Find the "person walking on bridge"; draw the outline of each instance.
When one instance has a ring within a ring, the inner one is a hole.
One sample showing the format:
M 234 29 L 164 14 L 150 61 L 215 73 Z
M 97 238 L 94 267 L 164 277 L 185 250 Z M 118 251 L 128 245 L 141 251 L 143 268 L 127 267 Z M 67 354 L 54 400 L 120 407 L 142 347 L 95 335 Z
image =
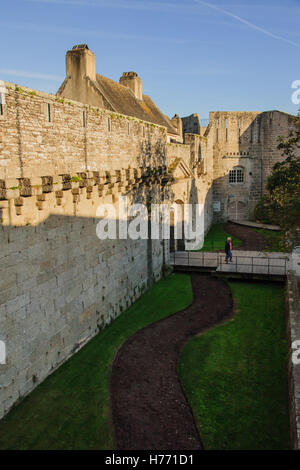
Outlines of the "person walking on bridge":
M 232 261 L 232 242 L 230 237 L 228 237 L 225 244 L 225 250 L 226 256 L 225 260 L 228 265 L 228 259 L 231 263 Z

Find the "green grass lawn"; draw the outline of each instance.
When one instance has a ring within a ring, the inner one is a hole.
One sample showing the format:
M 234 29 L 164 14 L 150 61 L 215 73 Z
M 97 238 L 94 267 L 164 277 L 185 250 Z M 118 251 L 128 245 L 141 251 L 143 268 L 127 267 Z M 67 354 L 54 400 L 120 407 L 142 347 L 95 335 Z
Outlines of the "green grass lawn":
M 229 235 L 232 239 L 233 249 L 242 244 L 241 240 L 238 239 L 228 234 L 224 231 L 223 224 L 213 224 L 205 237 L 204 244 L 201 250 L 197 251 L 215 251 L 224 250 L 226 240 Z
M 188 306 L 192 301 L 192 292 L 189 276 L 181 274 L 172 275 L 156 284 L 148 291 L 131 307 L 92 340 L 80 351 L 65 363 L 17 406 L 0 422 L 0 449 L 102 449 L 109 450 L 115 448 L 110 420 L 109 391 L 109 375 L 112 362 L 119 347 L 124 341 L 138 330 L 149 324 L 174 313 Z
M 287 347 L 285 337 L 283 288 L 277 285 L 241 283 L 230 283 L 239 311 L 235 318 L 222 325 L 192 339 L 183 349 L 179 362 L 179 371 L 183 386 L 192 407 L 206 449 L 289 449 L 289 428 L 287 404 Z M 149 324 L 183 309 L 192 302 L 192 293 L 189 275 L 176 274 L 157 283 L 132 306 L 74 356 L 65 363 L 17 406 L 0 423 L 0 449 L 115 449 L 110 419 L 109 378 L 111 364 L 120 345 L 138 330 Z
M 230 284 L 238 309 L 234 319 L 190 340 L 183 348 L 178 365 L 178 369 L 182 384 L 192 408 L 201 437 L 206 449 L 265 450 L 290 449 L 289 428 L 287 367 L 288 350 L 285 335 L 284 302 L 284 289 L 280 285 L 257 283 L 232 282 Z
M 281 232 L 268 230 L 264 229 L 255 229 L 256 232 L 260 234 L 265 238 L 267 246 L 266 247 L 264 251 L 271 252 L 286 252 L 286 249 L 283 249 L 281 245 L 282 239 L 281 241 L 282 234 Z

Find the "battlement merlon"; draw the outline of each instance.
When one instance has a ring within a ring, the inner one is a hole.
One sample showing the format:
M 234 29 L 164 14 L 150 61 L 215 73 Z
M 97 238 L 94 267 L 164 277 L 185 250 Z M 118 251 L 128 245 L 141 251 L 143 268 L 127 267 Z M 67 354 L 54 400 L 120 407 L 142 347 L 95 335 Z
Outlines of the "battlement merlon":
M 121 195 L 131 199 L 142 189 L 149 191 L 156 186 L 162 197 L 174 180 L 171 169 L 164 166 L 153 168 L 148 166 L 134 169 L 130 168 L 112 171 L 85 172 L 74 175 L 67 174 L 41 177 L 0 180 L 0 209 L 1 213 L 0 222 L 4 225 L 22 226 L 27 225 L 36 225 L 52 214 L 70 215 L 95 217 L 97 208 L 100 203 L 116 203 Z

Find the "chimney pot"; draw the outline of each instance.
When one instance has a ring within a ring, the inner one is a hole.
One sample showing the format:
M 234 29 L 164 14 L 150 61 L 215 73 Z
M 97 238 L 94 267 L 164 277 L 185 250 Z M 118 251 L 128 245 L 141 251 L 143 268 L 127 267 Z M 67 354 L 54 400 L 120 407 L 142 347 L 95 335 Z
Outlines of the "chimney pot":
M 142 88 L 142 80 L 139 78 L 137 73 L 133 71 L 128 71 L 130 72 L 123 72 L 122 76 L 119 81 L 121 85 L 125 86 L 131 89 L 135 96 L 138 100 L 142 100 L 143 99 Z
M 67 52 L 66 57 L 66 73 L 68 77 L 72 77 L 75 81 L 80 80 L 87 76 L 91 78 L 91 80 L 96 81 L 95 61 L 95 57 L 92 51 L 91 52 L 86 44 L 80 44 L 75 46 Z

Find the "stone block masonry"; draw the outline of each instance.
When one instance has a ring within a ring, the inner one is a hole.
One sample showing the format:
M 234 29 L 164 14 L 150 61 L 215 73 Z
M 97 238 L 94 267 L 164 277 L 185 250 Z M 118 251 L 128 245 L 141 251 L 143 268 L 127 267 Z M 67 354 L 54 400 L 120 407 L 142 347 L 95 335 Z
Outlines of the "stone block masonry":
M 155 281 L 161 277 L 166 248 L 161 240 L 99 240 L 96 235 L 97 219 L 96 212 L 99 204 L 108 203 L 117 205 L 120 194 L 127 195 L 130 205 L 135 202 L 148 204 L 150 200 L 155 203 L 167 202 L 173 197 L 166 165 L 166 129 L 143 121 L 20 87 L 6 83 L 7 94 L 5 108 L 0 121 L 0 262 L 0 340 L 6 345 L 6 364 L 0 364 L 0 419 L 22 397 L 27 394 L 69 357 L 125 310 Z
M 0 365 L 0 416 L 2 417 L 18 399 L 30 391 L 58 366 L 121 313 L 127 309 L 149 286 L 148 269 L 147 240 L 99 240 L 96 236 L 97 218 L 51 215 L 43 222 L 36 226 L 8 227 L 2 226 L 0 230 L 1 250 L 0 256 L 1 266 L 0 288 L 1 294 L 0 340 L 5 341 L 7 358 L 5 365 Z M 153 240 L 151 248 L 153 260 L 153 280 L 159 279 L 161 274 L 163 248 L 159 240 Z
M 97 222 L 96 211 L 100 203 L 117 203 L 119 195 L 128 192 L 129 204 L 137 201 L 146 203 L 149 196 L 158 204 L 168 191 L 168 183 L 162 183 L 162 179 L 167 179 L 160 167 L 154 175 L 145 168 L 143 172 L 139 169 L 115 173 L 89 173 L 78 182 L 70 181 L 64 175 L 58 182 L 58 192 L 50 177 L 40 182 L 38 194 L 33 194 L 31 180 L 27 180 L 27 195 L 21 197 L 22 189 L 9 190 L 3 189 L 1 202 L 0 250 L 0 340 L 5 342 L 7 355 L 6 364 L 0 366 L 0 418 L 4 415 L 18 399 L 28 393 L 62 363 L 115 318 L 129 307 L 152 283 L 160 278 L 163 264 L 164 242 L 160 240 L 99 240 L 96 235 Z M 14 191 L 15 199 L 2 199 L 11 196 Z
M 300 364 L 296 364 L 293 358 L 293 354 L 295 354 L 297 349 L 293 347 L 295 341 L 300 341 L 300 297 L 297 277 L 295 271 L 290 271 L 287 278 L 286 300 L 287 326 L 287 334 L 289 350 L 289 397 L 290 415 L 291 437 L 292 448 L 295 450 L 300 450 Z
M 222 222 L 228 220 L 251 220 L 257 203 L 266 191 L 266 183 L 275 163 L 283 161 L 282 153 L 278 148 L 280 136 L 287 138 L 291 132 L 296 130 L 296 117 L 278 111 L 260 112 L 216 112 L 210 113 L 210 128 L 207 133 L 208 143 L 208 153 L 206 157 L 206 161 L 213 161 L 213 198 L 220 206 L 220 211 L 214 213 L 214 222 Z M 233 182 L 229 180 L 229 173 L 237 167 L 243 175 L 243 181 Z
M 165 127 L 96 107 L 11 84 L 5 83 L 7 93 L 0 121 L 0 339 L 6 345 L 6 364 L 0 364 L 0 418 L 7 413 L 17 400 L 30 392 L 61 364 L 128 307 L 154 282 L 159 279 L 169 256 L 169 240 L 99 240 L 96 235 L 98 205 L 109 203 L 117 208 L 120 195 L 127 195 L 129 204 L 142 203 L 150 208 L 152 203 L 171 204 L 179 199 L 182 203 L 205 201 L 207 187 L 194 150 L 198 147 L 198 137 L 191 137 L 188 145 L 168 144 L 167 131 Z
M 134 118 L 51 95 L 26 88 L 22 88 L 9 83 L 5 83 L 7 91 L 3 114 L 0 121 L 0 179 L 31 178 L 37 176 L 65 174 L 87 171 L 111 170 L 155 164 L 164 155 L 166 140 L 166 128 Z
M 0 364 L 0 419 L 19 398 L 25 396 L 54 370 L 129 306 L 156 280 L 160 278 L 164 264 L 168 262 L 170 243 L 166 240 L 99 240 L 96 235 L 98 205 L 105 203 L 117 205 L 120 195 L 127 195 L 130 205 L 137 202 L 150 207 L 152 203 L 202 204 L 206 232 L 211 224 L 213 203 L 220 202 L 220 210 L 215 220 L 226 220 L 233 211 L 247 217 L 263 192 L 266 179 L 274 163 L 281 157 L 276 149 L 276 137 L 293 128 L 292 117 L 282 113 L 211 113 L 209 125 L 205 128 L 187 125 L 182 145 L 181 131 L 177 143 L 167 143 L 175 138 L 170 130 L 182 129 L 179 116 L 173 118 L 174 129 L 166 119 L 166 127 L 112 111 L 113 107 L 99 108 L 92 101 L 79 102 L 6 83 L 5 103 L 1 108 L 0 129 L 0 340 L 6 347 L 6 364 Z M 235 164 L 244 167 L 245 179 L 243 187 L 229 185 L 228 174 Z M 61 94 L 66 86 L 66 80 L 60 89 Z

